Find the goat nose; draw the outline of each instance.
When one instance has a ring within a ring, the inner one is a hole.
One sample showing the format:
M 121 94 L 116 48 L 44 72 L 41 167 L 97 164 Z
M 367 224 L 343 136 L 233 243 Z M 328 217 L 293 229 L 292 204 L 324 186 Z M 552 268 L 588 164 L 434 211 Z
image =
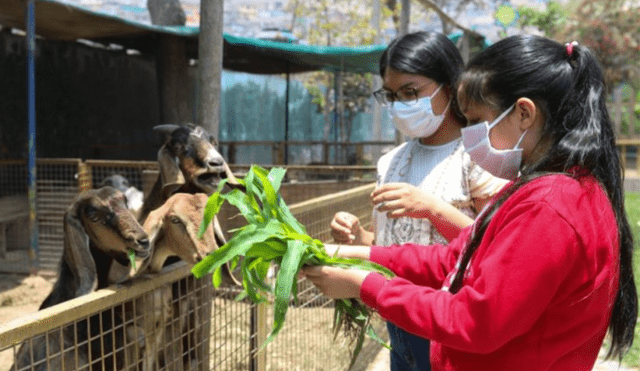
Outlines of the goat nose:
M 214 168 L 219 167 L 223 165 L 223 161 L 222 158 L 212 158 L 214 159 L 209 159 L 207 163 L 208 163 L 208 166 Z
M 138 245 L 146 249 L 147 248 L 149 247 L 149 242 L 148 238 L 141 238 L 143 239 L 139 239 L 136 241 Z

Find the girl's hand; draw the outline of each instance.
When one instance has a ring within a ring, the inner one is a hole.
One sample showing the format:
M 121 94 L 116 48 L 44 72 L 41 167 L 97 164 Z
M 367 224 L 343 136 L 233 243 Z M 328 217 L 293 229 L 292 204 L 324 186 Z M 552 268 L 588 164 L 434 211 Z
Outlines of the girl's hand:
M 347 212 L 339 212 L 334 215 L 334 217 L 331 223 L 331 235 L 336 243 L 349 244 L 356 244 L 360 245 L 363 244 L 362 239 L 362 235 L 363 229 L 360 225 L 358 217 Z
M 367 275 L 372 272 L 356 269 L 347 269 L 325 266 L 314 266 L 312 267 L 306 267 L 302 268 L 301 273 L 308 279 L 326 296 L 336 299 L 358 298 L 360 293 L 360 288 Z
M 380 212 L 386 212 L 389 218 L 398 218 L 404 216 L 414 218 L 428 218 L 438 201 L 435 197 L 407 183 L 387 183 L 374 190 L 371 195 L 373 205 Z

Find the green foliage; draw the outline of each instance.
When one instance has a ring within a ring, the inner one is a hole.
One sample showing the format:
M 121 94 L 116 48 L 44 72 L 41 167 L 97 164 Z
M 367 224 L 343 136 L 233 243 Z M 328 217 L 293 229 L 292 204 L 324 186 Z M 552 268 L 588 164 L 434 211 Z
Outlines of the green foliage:
M 520 17 L 519 18 L 518 22 L 521 27 L 530 26 L 536 27 L 543 32 L 546 37 L 554 37 L 560 30 L 564 28 L 567 22 L 567 11 L 562 8 L 561 4 L 555 1 L 548 1 L 546 9 L 542 11 L 526 6 L 521 6 L 517 8 Z
M 134 249 L 128 249 L 128 256 L 130 263 L 134 270 L 136 269 L 135 251 Z
M 204 213 L 203 221 L 199 232 L 201 237 L 225 200 L 235 206 L 245 218 L 248 224 L 237 230 L 229 241 L 193 267 L 192 272 L 197 279 L 213 272 L 213 286 L 218 287 L 221 282 L 220 270 L 223 264 L 243 258 L 240 264 L 242 275 L 243 292 L 240 296 L 249 298 L 256 303 L 266 302 L 274 296 L 274 318 L 272 330 L 262 348 L 272 341 L 283 327 L 291 298 L 297 299 L 297 279 L 300 269 L 305 265 L 326 265 L 349 268 L 355 268 L 379 272 L 390 278 L 394 274 L 387 269 L 374 263 L 351 259 L 346 259 L 328 255 L 322 242 L 309 236 L 304 226 L 296 220 L 278 192 L 286 171 L 281 168 L 273 168 L 268 172 L 260 166 L 253 165 L 245 178 L 238 181 L 246 187 L 246 193 L 236 189 L 227 193 L 220 193 L 225 183 L 220 185 L 215 193 L 209 197 Z M 356 358 L 366 334 L 382 342 L 374 333 L 369 321 L 372 311 L 367 307 L 354 299 L 352 300 L 336 300 L 335 310 L 334 333 L 337 334 L 342 327 L 346 335 L 357 339 L 352 364 Z M 272 263 L 279 267 L 274 287 L 266 282 L 268 272 Z
M 547 4 L 547 8 L 542 11 L 527 7 L 519 7 L 520 18 L 519 23 L 521 27 L 534 26 L 543 31 L 546 36 L 562 43 L 566 43 L 574 40 L 592 49 L 595 53 L 603 69 L 608 85 L 613 86 L 624 81 L 628 81 L 640 87 L 640 7 L 637 3 L 623 0 L 592 0 L 590 1 L 562 3 L 551 1 Z
M 372 24 L 372 0 L 291 0 L 286 9 L 293 13 L 295 19 L 305 19 L 306 27 L 293 30 L 297 37 L 313 45 L 344 46 L 370 45 L 375 43 L 376 31 Z M 317 112 L 321 112 L 326 116 L 336 113 L 344 112 L 344 120 L 341 124 L 339 141 L 349 141 L 352 130 L 352 123 L 358 113 L 368 111 L 370 107 L 370 98 L 373 88 L 373 77 L 369 74 L 343 73 L 341 77 L 341 88 L 343 92 L 343 103 L 338 102 L 336 90 L 335 75 L 331 72 L 320 71 L 304 75 L 303 82 L 312 97 L 312 101 L 317 107 Z M 387 29 L 395 27 L 393 22 L 400 12 L 399 5 L 390 10 L 387 6 L 381 6 L 381 29 Z

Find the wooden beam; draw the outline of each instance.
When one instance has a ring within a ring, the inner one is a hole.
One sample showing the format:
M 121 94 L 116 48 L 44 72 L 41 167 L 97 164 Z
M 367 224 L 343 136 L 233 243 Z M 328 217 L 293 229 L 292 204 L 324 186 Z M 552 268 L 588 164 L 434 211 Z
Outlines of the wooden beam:
M 221 83 L 223 52 L 223 0 L 200 0 L 200 27 L 198 57 L 199 83 L 198 124 L 205 129 L 217 139 L 219 131 L 221 106 Z

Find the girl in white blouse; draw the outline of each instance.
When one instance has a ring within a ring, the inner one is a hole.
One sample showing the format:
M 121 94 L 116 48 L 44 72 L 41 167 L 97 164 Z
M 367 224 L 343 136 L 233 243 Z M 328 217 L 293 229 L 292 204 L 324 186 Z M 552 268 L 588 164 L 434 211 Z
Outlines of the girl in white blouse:
M 366 230 L 355 215 L 338 211 L 331 224 L 334 242 L 345 244 L 385 246 L 410 242 L 425 245 L 444 243 L 457 236 L 461 229 L 469 225 L 484 206 L 507 182 L 490 174 L 471 161 L 461 142 L 461 130 L 467 124 L 457 105 L 454 85 L 463 67 L 463 61 L 455 45 L 444 35 L 433 32 L 416 32 L 393 40 L 380 58 L 380 73 L 383 79 L 383 88 L 373 93 L 379 103 L 388 106 L 395 128 L 410 139 L 380 158 L 377 165 L 378 186 L 371 196 L 374 207 L 372 229 Z M 429 342 L 388 323 L 391 345 L 391 371 L 408 370 L 429 370 Z

